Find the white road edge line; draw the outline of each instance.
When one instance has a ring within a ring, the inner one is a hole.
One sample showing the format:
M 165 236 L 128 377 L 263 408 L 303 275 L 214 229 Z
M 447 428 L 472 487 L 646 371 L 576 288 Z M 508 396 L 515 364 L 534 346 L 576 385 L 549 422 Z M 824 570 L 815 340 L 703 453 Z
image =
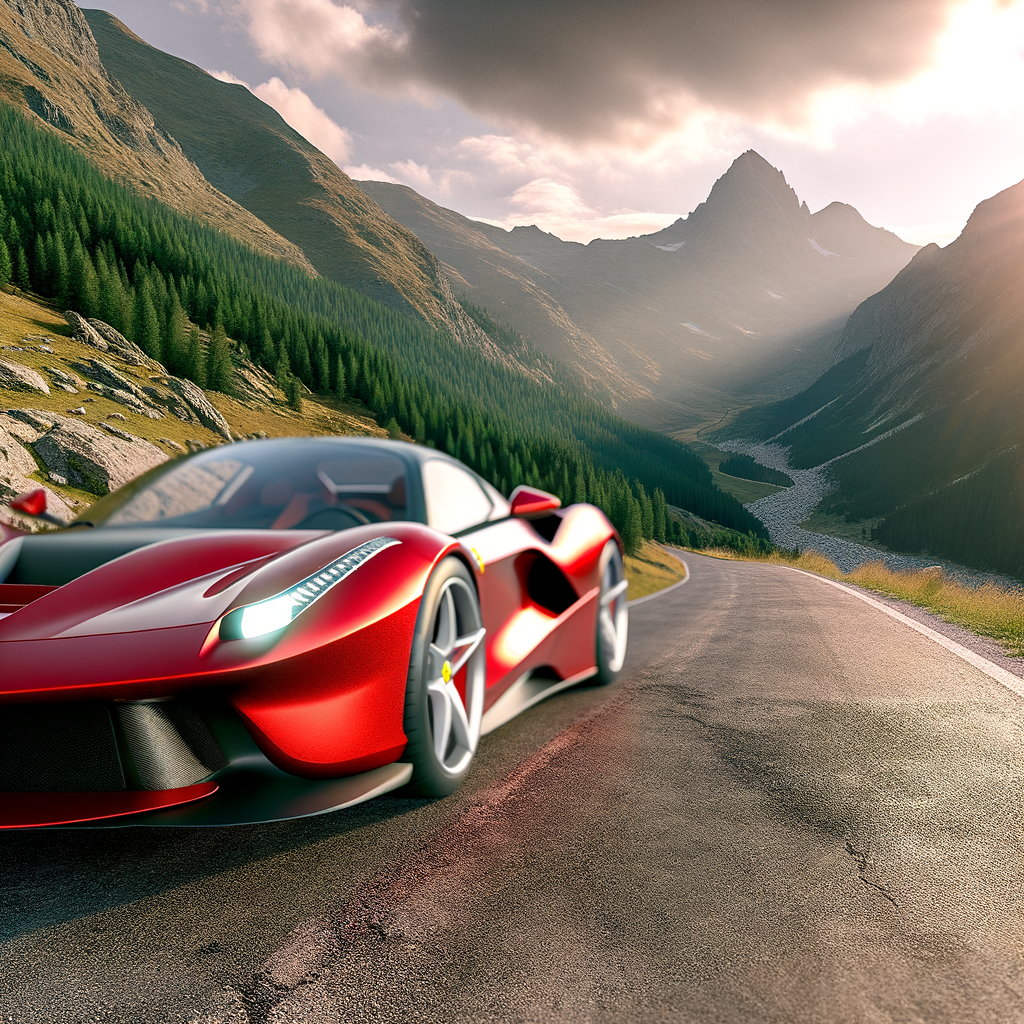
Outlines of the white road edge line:
M 688 582 L 690 578 L 690 570 L 688 565 L 684 559 L 672 552 L 667 552 L 682 563 L 686 574 L 683 579 L 663 589 L 627 602 L 627 608 L 644 603 L 653 599 L 669 593 Z
M 1024 697 L 1024 680 L 944 635 L 859 591 L 830 579 L 789 566 L 783 567 L 844 591 L 879 610 L 935 642 L 955 655 L 964 660 L 1019 696 Z

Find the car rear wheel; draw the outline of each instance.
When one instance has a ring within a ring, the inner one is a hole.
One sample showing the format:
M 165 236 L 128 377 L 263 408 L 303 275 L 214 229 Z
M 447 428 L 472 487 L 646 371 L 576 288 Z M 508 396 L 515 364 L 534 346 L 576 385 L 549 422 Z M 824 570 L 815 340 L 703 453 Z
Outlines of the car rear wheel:
M 466 566 L 457 558 L 448 557 L 436 567 L 425 588 L 415 628 L 405 702 L 404 727 L 408 742 L 403 759 L 413 764 L 412 788 L 424 796 L 443 796 L 455 791 L 467 774 L 479 740 L 485 690 L 485 636 L 474 582 Z
M 600 566 L 600 587 L 596 637 L 597 683 L 607 685 L 616 679 L 623 665 L 626 651 L 628 627 L 627 588 L 622 557 L 615 541 L 610 539 L 602 552 Z

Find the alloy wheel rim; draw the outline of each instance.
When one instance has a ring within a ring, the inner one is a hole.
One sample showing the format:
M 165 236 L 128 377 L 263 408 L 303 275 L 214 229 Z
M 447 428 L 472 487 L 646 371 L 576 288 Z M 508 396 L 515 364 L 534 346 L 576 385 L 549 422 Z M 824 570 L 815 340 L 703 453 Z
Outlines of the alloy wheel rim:
M 598 615 L 598 637 L 603 663 L 611 673 L 615 673 L 621 669 L 625 657 L 628 623 L 627 600 L 626 595 L 627 585 L 621 560 L 616 550 L 608 560 L 602 574 Z
M 475 596 L 470 586 L 459 577 L 446 580 L 440 595 L 427 656 L 427 687 L 433 752 L 438 763 L 445 772 L 455 775 L 465 770 L 473 756 L 479 741 L 484 691 L 484 648 L 482 642 L 486 632 L 481 623 Z

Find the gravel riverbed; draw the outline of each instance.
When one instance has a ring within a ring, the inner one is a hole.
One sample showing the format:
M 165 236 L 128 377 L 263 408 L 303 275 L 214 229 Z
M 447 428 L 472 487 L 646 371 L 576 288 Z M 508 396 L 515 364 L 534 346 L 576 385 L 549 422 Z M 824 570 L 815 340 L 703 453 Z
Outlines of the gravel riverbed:
M 979 571 L 934 556 L 909 555 L 890 552 L 804 529 L 799 524 L 807 520 L 834 486 L 827 473 L 828 462 L 809 469 L 794 469 L 789 464 L 789 448 L 778 444 L 726 440 L 716 446 L 721 450 L 750 456 L 763 465 L 784 472 L 793 479 L 794 485 L 746 505 L 747 510 L 766 525 L 771 541 L 779 547 L 818 551 L 830 559 L 845 573 L 866 562 L 881 561 L 892 570 L 903 571 L 941 564 L 946 575 L 968 586 L 980 586 L 989 581 L 1006 587 L 1019 588 L 1020 582 L 1004 575 Z

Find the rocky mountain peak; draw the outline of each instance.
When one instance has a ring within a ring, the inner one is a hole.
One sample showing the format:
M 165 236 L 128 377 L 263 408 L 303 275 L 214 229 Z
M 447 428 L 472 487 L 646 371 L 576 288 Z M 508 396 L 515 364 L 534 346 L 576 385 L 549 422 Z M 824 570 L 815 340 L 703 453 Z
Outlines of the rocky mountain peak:
M 27 38 L 36 45 L 44 47 L 62 59 L 76 66 L 86 65 L 93 69 L 102 69 L 97 44 L 82 12 L 71 0 L 0 0 L 19 19 L 18 26 Z

